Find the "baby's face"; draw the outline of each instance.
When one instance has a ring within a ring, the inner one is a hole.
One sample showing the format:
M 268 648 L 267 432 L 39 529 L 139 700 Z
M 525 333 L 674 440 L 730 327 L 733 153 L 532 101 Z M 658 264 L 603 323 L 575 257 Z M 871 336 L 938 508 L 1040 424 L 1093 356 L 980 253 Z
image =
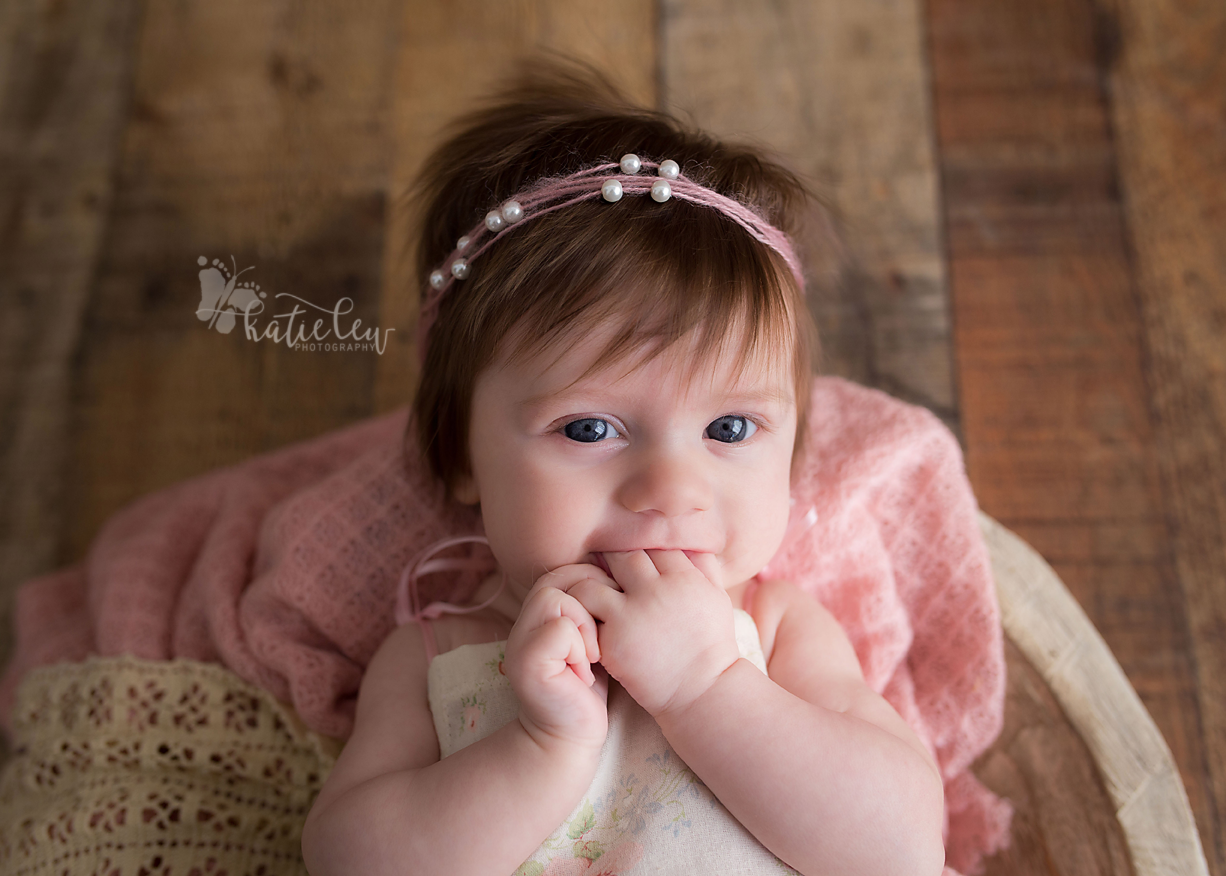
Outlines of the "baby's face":
M 575 382 L 587 370 L 606 339 L 599 333 L 559 357 L 540 355 L 522 364 L 497 361 L 478 378 L 473 395 L 470 434 L 471 477 L 460 484 L 457 494 L 463 501 L 480 502 L 485 531 L 500 565 L 522 592 L 545 572 L 570 563 L 598 563 L 597 553 L 646 549 L 682 550 L 718 585 L 728 590 L 751 579 L 771 559 L 782 539 L 787 524 L 791 459 L 796 427 L 795 392 L 786 351 L 772 367 L 748 365 L 736 376 L 735 350 L 687 371 L 691 344 L 685 338 L 649 361 L 634 356 Z

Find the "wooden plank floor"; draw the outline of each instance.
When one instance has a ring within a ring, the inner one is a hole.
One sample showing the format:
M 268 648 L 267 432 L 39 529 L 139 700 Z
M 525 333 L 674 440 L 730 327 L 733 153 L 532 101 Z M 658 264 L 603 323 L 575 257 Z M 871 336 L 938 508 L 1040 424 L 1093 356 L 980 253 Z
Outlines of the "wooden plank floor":
M 834 225 L 817 224 L 802 242 L 812 261 L 810 303 L 824 331 L 825 368 L 932 408 L 960 436 L 981 506 L 1045 554 L 1106 639 L 1174 751 L 1213 873 L 1226 876 L 1226 251 L 1226 12 L 1219 2 L 1155 0 L 885 0 L 861 4 L 791 0 L 530 0 L 335 4 L 190 0 L 171 5 L 133 0 L 13 0 L 0 6 L 0 617 L 7 632 L 12 591 L 22 579 L 81 557 L 104 518 L 130 499 L 179 479 L 403 404 L 413 396 L 415 292 L 404 242 L 412 222 L 401 195 L 442 124 L 493 84 L 516 56 L 557 49 L 592 61 L 641 102 L 681 111 L 712 131 L 774 148 L 815 181 L 833 207 Z M 1020 657 L 1012 653 L 1008 728 L 979 775 L 1019 804 L 1015 849 L 990 864 L 993 873 L 1127 873 L 1119 839 L 1091 816 L 1061 824 L 1048 817 L 1073 783 L 1095 791 L 1083 750 Z M 327 309 L 346 295 L 365 325 L 395 329 L 384 353 L 294 351 L 197 322 L 199 257 L 236 265 L 265 290 L 290 292 Z
M 1028 540 L 1050 561 L 1105 638 L 1174 751 L 1214 873 L 1223 871 L 1222 805 L 1226 803 L 1225 740 L 1221 671 L 1226 645 L 1222 595 L 1226 588 L 1225 539 L 1226 347 L 1221 314 L 1226 303 L 1225 129 L 1221 75 L 1181 95 L 1155 68 L 1141 72 L 1120 59 L 1180 56 L 1226 26 L 1221 10 L 1195 15 L 1158 4 L 1123 4 L 1117 9 L 1075 0 L 1004 0 L 989 7 L 953 0 L 929 0 L 929 31 L 948 238 L 961 408 L 969 473 L 983 508 Z M 1168 115 L 1167 137 L 1195 136 L 1216 160 L 1198 157 L 1199 183 L 1183 180 L 1194 195 L 1154 182 L 1151 164 L 1173 170 L 1175 155 L 1146 139 L 1155 100 Z M 1206 224 L 1185 245 L 1203 250 L 1187 254 L 1175 242 L 1194 216 Z M 1182 270 L 1213 277 L 1212 290 L 1190 288 Z M 1161 36 L 1125 19 L 1140 14 L 1163 26 Z M 1141 214 L 1138 185 L 1153 204 Z M 1179 343 L 1186 332 L 1201 336 L 1200 344 Z M 1217 127 L 1211 136 L 1200 129 L 1210 118 Z M 1188 396 L 1204 401 L 1193 411 Z

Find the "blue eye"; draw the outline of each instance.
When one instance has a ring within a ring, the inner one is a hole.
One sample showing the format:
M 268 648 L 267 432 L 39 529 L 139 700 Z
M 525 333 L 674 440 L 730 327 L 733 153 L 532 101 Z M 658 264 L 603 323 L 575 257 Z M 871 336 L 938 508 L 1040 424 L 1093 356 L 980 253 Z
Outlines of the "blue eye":
M 728 415 L 719 418 L 709 424 L 706 430 L 706 436 L 715 440 L 725 443 L 735 443 L 743 441 L 754 434 L 757 429 L 757 425 L 744 416 L 734 415 Z
M 606 438 L 621 437 L 616 429 L 605 420 L 597 418 L 583 418 L 568 423 L 564 428 L 565 435 L 572 440 L 584 443 L 596 443 Z

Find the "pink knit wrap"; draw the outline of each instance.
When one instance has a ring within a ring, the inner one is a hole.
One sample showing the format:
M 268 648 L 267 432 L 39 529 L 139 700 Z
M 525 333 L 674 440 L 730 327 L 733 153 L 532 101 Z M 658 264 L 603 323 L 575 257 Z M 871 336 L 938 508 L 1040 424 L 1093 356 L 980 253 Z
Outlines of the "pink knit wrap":
M 394 625 L 395 589 L 403 567 L 423 548 L 444 537 L 481 532 L 478 514 L 466 507 L 444 502 L 441 488 L 422 466 L 404 466 L 403 440 L 407 414 L 400 411 L 202 476 L 143 498 L 115 514 L 102 529 L 83 563 L 25 583 L 16 596 L 16 651 L 0 683 L 0 719 L 7 728 L 16 684 L 34 666 L 126 653 L 149 659 L 185 658 L 219 662 L 293 706 L 311 729 L 336 737 L 348 737 L 364 667 Z M 957 441 L 930 412 L 836 378 L 818 378 L 814 384 L 806 458 L 794 491 L 798 508 L 814 507 L 818 520 L 785 545 L 768 567 L 771 576 L 790 579 L 820 600 L 840 620 L 855 648 L 870 687 L 882 693 L 933 751 L 945 776 L 948 866 L 974 873 L 982 856 L 1007 844 L 1011 807 L 982 786 L 967 768 L 996 738 L 1003 723 L 1005 680 L 1002 633 L 988 559 Z M 479 572 L 424 578 L 423 599 L 464 599 L 479 581 Z

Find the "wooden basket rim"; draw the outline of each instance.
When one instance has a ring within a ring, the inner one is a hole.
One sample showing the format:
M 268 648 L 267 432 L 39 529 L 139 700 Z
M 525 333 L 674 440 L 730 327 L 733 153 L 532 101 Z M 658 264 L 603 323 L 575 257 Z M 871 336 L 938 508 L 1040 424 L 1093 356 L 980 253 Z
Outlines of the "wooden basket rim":
M 981 511 L 980 524 L 990 554 L 1004 632 L 1041 675 L 1094 758 L 1126 838 L 1136 876 L 1208 876 L 1209 870 L 1185 790 L 1168 746 L 1103 639 L 1051 567 L 1024 540 Z

